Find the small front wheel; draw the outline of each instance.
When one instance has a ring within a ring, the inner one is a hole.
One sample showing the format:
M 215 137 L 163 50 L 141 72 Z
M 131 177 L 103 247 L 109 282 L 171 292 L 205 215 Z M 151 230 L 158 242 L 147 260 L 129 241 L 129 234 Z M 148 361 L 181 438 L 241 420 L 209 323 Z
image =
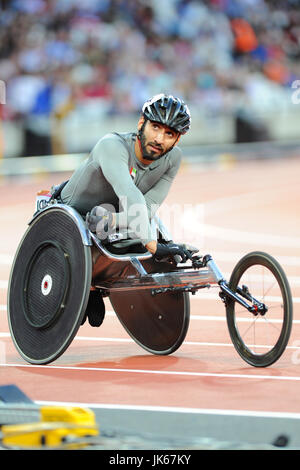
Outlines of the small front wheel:
M 249 305 L 256 306 L 256 300 L 266 305 L 265 311 L 251 313 L 235 301 L 230 299 L 227 304 L 226 311 L 227 323 L 232 342 L 240 356 L 249 364 L 256 367 L 265 367 L 269 366 L 278 360 L 285 350 L 291 333 L 293 310 L 291 290 L 286 275 L 277 261 L 271 255 L 261 252 L 252 252 L 243 257 L 234 268 L 229 283 L 229 288 L 234 292 L 243 292 Z

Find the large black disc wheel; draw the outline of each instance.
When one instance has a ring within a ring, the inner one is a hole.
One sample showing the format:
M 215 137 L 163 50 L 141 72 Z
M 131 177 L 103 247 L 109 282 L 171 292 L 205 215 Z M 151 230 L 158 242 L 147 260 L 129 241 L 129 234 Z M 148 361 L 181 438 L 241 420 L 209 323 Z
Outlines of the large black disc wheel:
M 10 276 L 8 295 L 8 320 L 11 336 L 17 350 L 26 361 L 35 364 L 45 364 L 53 361 L 59 357 L 70 344 L 77 332 L 86 309 L 91 286 L 92 263 L 90 246 L 84 245 L 79 227 L 71 213 L 59 207 L 53 207 L 37 216 L 32 222 L 24 235 L 16 253 Z
M 111 292 L 110 297 L 110 301 L 120 321 L 125 329 L 135 342 L 148 352 L 158 355 L 167 355 L 172 353 L 180 347 L 184 340 L 188 330 L 190 315 L 190 311 L 189 294 L 181 292 L 169 292 L 163 293 L 153 296 L 149 290 L 135 290 L 126 292 Z
M 249 364 L 256 367 L 266 367 L 276 362 L 281 356 L 285 350 L 291 333 L 293 313 L 292 297 L 290 287 L 286 276 L 280 264 L 271 256 L 263 252 L 252 252 L 243 257 L 234 268 L 229 283 L 230 289 L 234 292 L 242 293 L 248 304 L 254 306 L 252 313 L 235 301 L 228 300 L 226 311 L 227 323 L 232 342 L 240 356 Z M 265 309 L 260 311 L 257 307 L 257 301 L 265 305 Z

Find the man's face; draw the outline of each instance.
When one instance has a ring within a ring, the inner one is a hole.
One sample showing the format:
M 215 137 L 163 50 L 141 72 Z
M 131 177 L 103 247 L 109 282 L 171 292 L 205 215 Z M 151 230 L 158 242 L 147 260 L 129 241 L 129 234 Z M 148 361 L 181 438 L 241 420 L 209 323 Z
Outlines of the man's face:
M 142 117 L 138 125 L 139 130 L 143 128 L 140 136 L 142 155 L 143 159 L 152 161 L 156 160 L 166 153 L 178 142 L 180 137 L 179 133 L 175 131 L 171 128 L 163 124 L 147 120 L 145 126 L 143 127 L 144 121 Z

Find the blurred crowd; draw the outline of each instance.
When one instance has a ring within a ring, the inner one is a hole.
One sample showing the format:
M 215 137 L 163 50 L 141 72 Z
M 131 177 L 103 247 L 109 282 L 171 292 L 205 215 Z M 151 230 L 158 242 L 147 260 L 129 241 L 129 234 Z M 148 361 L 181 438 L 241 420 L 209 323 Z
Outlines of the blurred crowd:
M 185 99 L 192 109 L 207 113 L 219 113 L 234 112 L 240 106 L 269 109 L 286 100 L 285 92 L 300 75 L 300 0 L 272 1 L 264 0 L 72 0 L 2 0 L 0 13 L 0 79 L 6 83 L 6 105 L 2 107 L 2 120 L 23 120 L 29 133 L 47 133 L 50 115 L 62 120 L 76 109 L 81 109 L 96 117 L 137 113 L 145 99 L 158 92 L 170 92 Z

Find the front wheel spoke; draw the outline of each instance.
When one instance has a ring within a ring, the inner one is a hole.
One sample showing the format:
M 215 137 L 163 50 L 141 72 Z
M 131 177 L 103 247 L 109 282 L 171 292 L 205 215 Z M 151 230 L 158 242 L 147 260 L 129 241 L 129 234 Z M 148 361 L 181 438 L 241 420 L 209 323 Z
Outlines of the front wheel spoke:
M 277 282 L 276 279 L 265 292 L 264 286 L 263 289 L 262 299 L 264 299 L 274 286 L 276 286 Z
M 276 331 L 280 332 L 282 328 L 283 320 L 277 320 L 276 324 L 275 321 L 271 319 L 270 321 L 267 317 L 263 317 L 263 319 L 266 323 L 267 324 L 271 327 L 272 327 L 277 330 Z M 279 324 L 280 326 L 280 327 L 278 326 Z
M 255 328 L 255 324 L 258 318 L 259 317 L 253 317 L 251 322 L 251 319 L 249 319 L 250 323 L 250 325 L 243 331 L 242 336 L 243 336 L 247 335 L 248 331 L 253 328 Z M 239 324 L 239 321 L 238 322 Z
M 278 262 L 271 256 L 266 253 L 256 251 L 244 256 L 236 265 L 231 275 L 229 286 L 236 290 L 236 286 L 241 286 L 240 294 L 246 299 L 247 306 L 243 306 L 237 302 L 228 302 L 226 309 L 227 322 L 233 343 L 241 357 L 250 364 L 259 367 L 266 367 L 277 361 L 284 351 L 290 335 L 292 322 L 292 302 L 290 288 L 285 274 Z M 261 303 L 266 308 L 259 308 Z

